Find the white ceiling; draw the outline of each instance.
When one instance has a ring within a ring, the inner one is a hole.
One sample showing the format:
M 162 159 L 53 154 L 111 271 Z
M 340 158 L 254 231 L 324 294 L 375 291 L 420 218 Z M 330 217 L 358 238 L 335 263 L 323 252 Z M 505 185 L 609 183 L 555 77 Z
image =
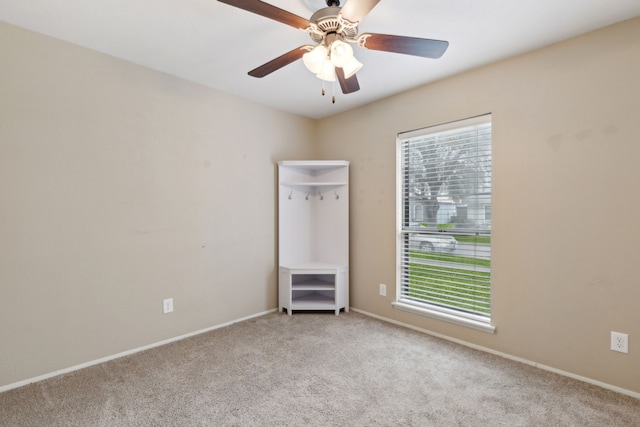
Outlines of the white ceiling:
M 414 0 L 382 0 L 360 24 L 359 31 L 448 40 L 450 47 L 442 58 L 437 60 L 356 48 L 355 55 L 365 65 L 358 75 L 361 91 L 344 96 L 336 83 L 336 103 L 332 105 L 330 96 L 321 97 L 321 81 L 307 71 L 300 60 L 260 79 L 247 76 L 248 71 L 294 48 L 312 42 L 306 32 L 213 0 L 0 0 L 0 20 L 101 52 L 219 90 L 287 111 L 314 118 L 326 117 L 448 76 L 540 47 L 617 22 L 640 15 L 640 0 Z M 312 14 L 303 0 L 267 0 L 270 4 L 306 18 Z M 306 0 L 311 4 L 323 4 L 322 0 Z M 331 95 L 330 83 L 326 88 Z

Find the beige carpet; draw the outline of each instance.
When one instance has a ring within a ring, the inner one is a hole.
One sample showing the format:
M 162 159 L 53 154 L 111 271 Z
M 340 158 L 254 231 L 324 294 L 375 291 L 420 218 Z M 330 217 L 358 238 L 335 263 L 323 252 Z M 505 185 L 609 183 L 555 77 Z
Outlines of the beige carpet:
M 640 426 L 640 400 L 467 348 L 351 312 L 337 317 L 331 314 L 300 313 L 290 317 L 277 312 L 158 348 L 0 394 L 0 426 L 11 426 L 320 426 Z

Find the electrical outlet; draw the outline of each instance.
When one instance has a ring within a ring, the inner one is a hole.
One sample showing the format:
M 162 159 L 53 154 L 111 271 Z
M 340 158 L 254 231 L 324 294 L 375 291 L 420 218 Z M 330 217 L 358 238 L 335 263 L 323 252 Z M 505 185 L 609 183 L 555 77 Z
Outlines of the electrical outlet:
M 384 284 L 380 284 L 379 287 L 379 292 L 380 296 L 386 296 L 386 285 Z
M 627 334 L 611 331 L 611 350 L 623 353 L 628 353 L 628 336 Z
M 163 313 L 165 314 L 173 312 L 174 308 L 173 307 L 173 298 L 168 298 L 170 299 L 164 299 L 163 302 Z

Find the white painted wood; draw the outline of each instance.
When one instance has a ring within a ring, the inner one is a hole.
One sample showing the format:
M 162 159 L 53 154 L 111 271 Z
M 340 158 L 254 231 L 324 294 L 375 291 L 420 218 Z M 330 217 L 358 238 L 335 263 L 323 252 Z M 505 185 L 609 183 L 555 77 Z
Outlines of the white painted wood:
M 280 267 L 279 282 L 279 312 L 286 310 L 288 314 L 292 315 L 293 310 L 333 310 L 337 316 L 341 310 L 349 311 L 348 300 L 348 267 L 327 264 L 321 265 L 317 264 L 307 265 L 300 265 L 291 267 Z
M 342 309 L 348 311 L 349 296 L 348 281 L 349 247 L 349 161 L 280 161 L 278 165 L 279 284 L 279 310 L 292 314 L 292 310 L 334 310 L 337 316 Z

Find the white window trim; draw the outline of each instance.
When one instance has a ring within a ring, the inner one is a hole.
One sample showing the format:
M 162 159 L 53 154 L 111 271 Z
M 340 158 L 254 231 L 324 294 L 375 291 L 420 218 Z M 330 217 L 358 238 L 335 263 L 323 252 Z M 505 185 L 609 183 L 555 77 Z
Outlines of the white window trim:
M 413 131 L 405 132 L 398 134 L 396 142 L 396 271 L 396 300 L 391 304 L 395 308 L 407 312 L 419 315 L 491 334 L 496 334 L 496 326 L 491 324 L 491 319 L 485 319 L 480 316 L 466 315 L 455 310 L 415 301 L 409 301 L 401 297 L 401 291 L 402 261 L 402 223 L 403 219 L 401 210 L 403 193 L 402 188 L 402 156 L 398 155 L 400 148 L 400 138 L 405 139 L 423 132 L 423 128 Z M 471 118 L 458 120 L 440 125 L 434 125 L 443 130 L 458 127 L 460 122 L 464 120 L 469 124 L 480 123 L 486 121 L 486 117 L 492 114 L 487 114 Z
M 496 327 L 487 322 L 464 317 L 457 312 L 444 308 L 438 307 L 412 302 L 409 304 L 404 302 L 396 296 L 397 301 L 392 303 L 393 307 L 400 310 L 411 313 L 425 316 L 434 319 L 443 321 L 477 330 L 491 334 L 495 334 L 496 330 Z

